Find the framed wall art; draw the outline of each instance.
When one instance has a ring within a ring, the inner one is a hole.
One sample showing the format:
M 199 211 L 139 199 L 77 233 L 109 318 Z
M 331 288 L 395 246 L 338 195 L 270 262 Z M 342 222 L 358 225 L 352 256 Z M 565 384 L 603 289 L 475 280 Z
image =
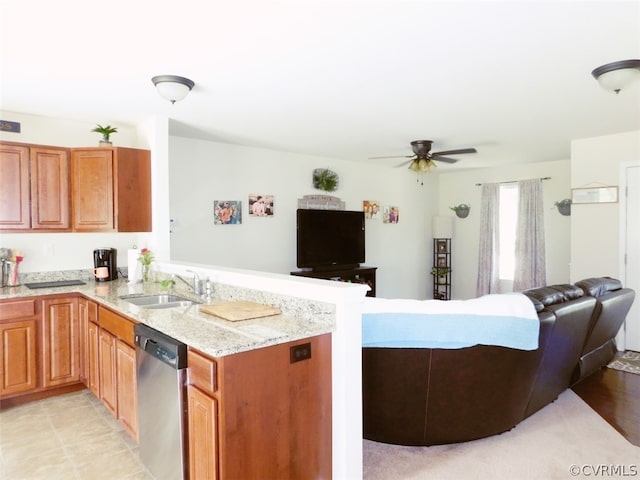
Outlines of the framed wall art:
M 600 187 L 576 188 L 572 189 L 572 193 L 571 204 L 577 204 L 602 203 L 618 203 L 618 186 L 605 186 Z
M 397 224 L 399 221 L 399 208 L 395 206 L 383 206 L 382 215 L 383 223 L 392 224 Z
M 363 200 L 363 210 L 365 214 L 365 219 L 376 219 L 380 217 L 380 202 L 371 200 Z
M 274 196 L 269 194 L 250 194 L 248 199 L 249 203 L 249 215 L 252 216 L 265 217 L 269 217 L 274 215 Z
M 242 214 L 241 201 L 217 200 L 214 203 L 214 224 L 218 225 L 227 224 L 242 224 Z

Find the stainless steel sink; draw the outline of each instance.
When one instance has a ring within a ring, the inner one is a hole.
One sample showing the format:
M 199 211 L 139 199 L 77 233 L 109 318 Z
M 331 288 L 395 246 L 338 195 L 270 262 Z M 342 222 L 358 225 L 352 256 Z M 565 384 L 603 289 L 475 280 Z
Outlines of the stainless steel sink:
M 193 304 L 198 304 L 200 302 L 176 295 L 172 294 L 155 294 L 153 295 L 131 295 L 121 296 L 120 299 L 125 300 L 137 306 L 148 309 L 163 309 L 181 307 L 187 307 Z

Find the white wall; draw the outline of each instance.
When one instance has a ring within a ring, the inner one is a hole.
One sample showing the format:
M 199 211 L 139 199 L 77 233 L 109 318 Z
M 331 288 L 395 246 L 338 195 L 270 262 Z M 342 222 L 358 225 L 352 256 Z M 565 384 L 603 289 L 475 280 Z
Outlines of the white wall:
M 400 223 L 394 226 L 375 221 L 367 221 L 367 264 L 378 267 L 378 295 L 386 297 L 431 298 L 431 219 L 433 215 L 455 215 L 448 207 L 462 203 L 472 204 L 471 215 L 465 220 L 454 218 L 453 260 L 453 298 L 471 298 L 475 296 L 480 197 L 480 188 L 474 184 L 548 176 L 553 178 L 544 182 L 545 202 L 548 213 L 546 226 L 548 283 L 560 283 L 598 275 L 619 276 L 618 204 L 574 205 L 571 218 L 559 216 L 552 203 L 570 196 L 570 188 L 619 184 L 619 163 L 640 160 L 640 135 L 638 131 L 573 141 L 571 161 L 546 162 L 517 166 L 425 175 L 423 187 L 416 183 L 416 177 L 405 169 L 399 169 L 168 136 L 168 119 L 152 119 L 134 127 L 100 119 L 96 123 L 116 125 L 120 129 L 112 138 L 115 145 L 152 149 L 153 178 L 153 234 L 54 233 L 50 234 L 0 233 L 0 247 L 19 248 L 25 257 L 21 272 L 91 268 L 93 249 L 106 246 L 118 248 L 118 265 L 126 266 L 126 249 L 133 245 L 148 246 L 158 252 L 158 258 L 177 260 L 283 273 L 295 270 L 295 211 L 297 199 L 306 194 L 322 194 L 311 187 L 311 171 L 318 167 L 332 168 L 340 174 L 341 184 L 335 195 L 345 200 L 348 209 L 360 209 L 362 200 L 367 199 L 400 207 Z M 0 111 L 1 119 L 22 122 L 21 134 L 0 132 L 0 140 L 56 146 L 77 147 L 97 145 L 100 137 L 91 131 L 95 123 L 77 121 Z M 243 225 L 214 227 L 212 210 L 214 199 L 238 199 L 244 203 Z M 247 198 L 250 193 L 273 193 L 276 199 L 276 215 L 272 218 L 250 218 L 247 214 Z M 174 233 L 169 235 L 169 215 L 179 220 Z
M 311 194 L 327 194 L 312 187 L 312 172 L 314 168 L 330 168 L 340 175 L 339 189 L 331 194 L 345 200 L 347 210 L 361 210 L 363 200 L 376 200 L 383 204 L 399 206 L 401 219 L 397 225 L 383 224 L 381 220 L 367 220 L 366 225 L 366 265 L 378 267 L 377 295 L 385 297 L 430 298 L 430 277 L 426 270 L 430 267 L 430 220 L 437 207 L 437 176 L 425 176 L 423 186 L 416 182 L 416 176 L 404 168 L 398 169 L 276 151 L 176 137 L 170 137 L 170 213 L 175 222 L 171 236 L 171 257 L 173 261 L 193 262 L 286 274 L 296 269 L 296 246 L 295 213 L 298 198 Z M 242 225 L 214 225 L 213 200 L 238 200 L 242 202 Z M 249 194 L 273 194 L 275 198 L 275 216 L 266 218 L 248 216 L 248 198 Z
M 85 269 L 93 267 L 93 249 L 101 247 L 110 247 L 118 249 L 118 266 L 126 266 L 126 250 L 133 245 L 145 246 L 148 241 L 150 234 L 122 233 L 99 234 L 95 233 L 53 233 L 49 234 L 37 233 L 0 233 L 0 247 L 19 249 L 25 258 L 20 265 L 21 272 L 28 272 Z M 118 132 L 112 135 L 111 140 L 115 145 L 139 148 L 150 148 L 147 140 L 154 125 L 141 127 L 121 126 L 116 123 L 101 119 L 94 123 L 85 122 L 0 111 L 0 119 L 21 122 L 21 133 L 0 132 L 0 140 L 6 141 L 65 147 L 75 147 L 98 146 L 101 135 L 90 131 L 98 124 L 109 124 L 118 127 Z
M 578 281 L 584 278 L 606 275 L 621 278 L 620 266 L 619 213 L 620 203 L 573 205 L 571 221 L 572 234 L 571 251 L 571 281 Z M 620 163 L 640 161 L 640 130 L 612 135 L 575 140 L 571 144 L 571 188 L 607 186 L 620 186 Z M 619 196 L 625 193 L 619 191 Z
M 543 181 L 543 198 L 545 210 L 545 231 L 547 280 L 548 284 L 566 283 L 569 279 L 570 237 L 570 218 L 560 215 L 553 203 L 570 197 L 570 160 L 562 160 L 496 168 L 479 169 L 439 174 L 439 215 L 449 215 L 454 217 L 454 229 L 452 241 L 452 297 L 456 299 L 467 299 L 476 297 L 476 284 L 478 268 L 478 253 L 480 222 L 481 188 L 476 183 L 502 182 L 535 178 L 551 177 L 551 179 Z M 464 219 L 457 218 L 449 208 L 462 203 L 470 204 L 471 208 L 469 216 Z

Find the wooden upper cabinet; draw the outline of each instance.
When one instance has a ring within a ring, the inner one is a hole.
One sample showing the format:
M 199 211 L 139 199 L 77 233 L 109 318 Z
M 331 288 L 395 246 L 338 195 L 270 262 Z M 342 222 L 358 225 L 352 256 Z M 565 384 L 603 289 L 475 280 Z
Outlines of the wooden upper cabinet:
M 30 229 L 30 196 L 29 173 L 29 147 L 5 143 L 0 143 L 0 229 L 15 230 Z
M 5 143 L 0 142 L 0 230 L 56 230 L 69 231 L 71 226 L 70 219 L 69 152 L 66 148 L 46 147 Z
M 72 155 L 72 187 L 73 223 L 74 230 L 81 231 L 115 231 L 113 191 L 114 187 L 113 156 L 112 150 L 105 150 L 89 149 L 87 150 L 73 150 Z
M 73 231 L 99 231 L 144 232 L 151 231 L 151 176 L 150 151 L 120 147 L 114 148 L 98 148 L 72 149 L 71 160 L 73 226 Z
M 30 148 L 31 182 L 31 229 L 47 229 L 70 230 L 70 219 L 69 154 L 67 149 Z

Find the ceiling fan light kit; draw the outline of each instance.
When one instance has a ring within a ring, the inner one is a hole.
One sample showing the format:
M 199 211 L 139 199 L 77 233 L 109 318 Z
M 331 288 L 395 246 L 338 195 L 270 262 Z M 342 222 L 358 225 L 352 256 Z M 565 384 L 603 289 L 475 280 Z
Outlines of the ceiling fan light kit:
M 413 171 L 417 173 L 428 173 L 438 166 L 430 159 L 420 158 L 421 159 L 416 159 L 411 162 L 408 168 Z
M 177 101 L 183 100 L 196 84 L 193 81 L 184 77 L 173 75 L 158 75 L 160 76 L 155 76 L 151 79 L 156 88 L 161 96 L 173 104 Z
M 395 158 L 409 158 L 409 160 L 396 166 L 399 167 L 409 164 L 408 169 L 417 173 L 427 173 L 431 171 L 437 166 L 435 161 L 439 161 L 452 164 L 457 162 L 457 159 L 446 157 L 443 155 L 455 155 L 473 153 L 477 153 L 476 148 L 468 148 L 458 149 L 436 152 L 431 152 L 431 147 L 434 141 L 428 140 L 415 140 L 410 143 L 414 155 L 402 156 L 369 157 L 372 159 Z
M 593 77 L 599 82 L 600 86 L 606 90 L 615 92 L 617 94 L 624 88 L 628 86 L 635 81 L 640 80 L 640 60 L 636 59 L 631 59 L 609 63 L 596 68 L 591 72 Z

